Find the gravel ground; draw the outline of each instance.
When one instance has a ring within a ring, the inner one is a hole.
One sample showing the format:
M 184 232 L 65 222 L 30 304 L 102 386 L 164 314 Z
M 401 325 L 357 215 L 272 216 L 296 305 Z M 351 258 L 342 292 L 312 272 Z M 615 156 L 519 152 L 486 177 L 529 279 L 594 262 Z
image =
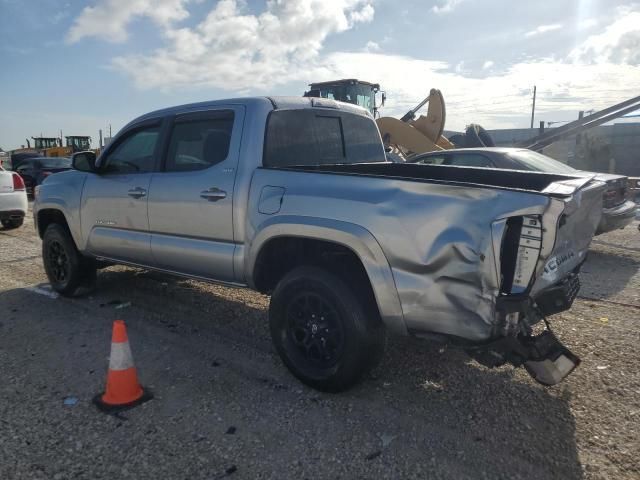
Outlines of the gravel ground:
M 560 338 L 582 359 L 582 365 L 563 384 L 547 389 L 533 382 L 524 371 L 506 367 L 489 371 L 457 351 L 406 338 L 392 338 L 383 364 L 360 385 L 343 395 L 322 394 L 301 385 L 288 373 L 271 347 L 267 324 L 267 298 L 254 293 L 168 277 L 136 269 L 112 267 L 99 274 L 97 291 L 75 299 L 51 298 L 33 287 L 46 281 L 40 261 L 40 243 L 29 220 L 19 231 L 0 231 L 0 366 L 0 478 L 62 479 L 133 478 L 210 479 L 437 478 L 636 479 L 640 477 L 640 360 L 638 355 L 640 308 L 640 234 L 636 225 L 596 238 L 584 271 L 581 295 L 571 310 L 550 319 Z M 124 318 L 142 383 L 156 394 L 154 400 L 117 416 L 100 414 L 90 401 L 104 387 L 112 320 Z M 77 399 L 76 405 L 64 405 L 70 397 Z

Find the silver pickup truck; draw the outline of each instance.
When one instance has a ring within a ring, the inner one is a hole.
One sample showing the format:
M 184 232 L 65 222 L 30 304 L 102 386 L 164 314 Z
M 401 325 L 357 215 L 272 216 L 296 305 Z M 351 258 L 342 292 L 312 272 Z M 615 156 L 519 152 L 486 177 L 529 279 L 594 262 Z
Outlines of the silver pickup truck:
M 74 170 L 53 175 L 37 188 L 33 212 L 41 238 L 44 267 L 53 288 L 66 296 L 95 283 L 97 267 L 115 263 L 143 267 L 197 279 L 251 288 L 271 296 L 269 319 L 273 342 L 285 365 L 304 383 L 325 391 L 341 391 L 351 386 L 382 357 L 387 332 L 424 338 L 460 346 L 485 365 L 522 364 L 542 384 L 553 385 L 570 373 L 580 361 L 549 330 L 533 326 L 550 315 L 570 308 L 579 288 L 578 273 L 599 220 L 604 185 L 590 178 L 545 173 L 388 163 L 374 119 L 360 107 L 317 98 L 245 98 L 192 104 L 149 113 L 127 124 L 98 158 L 90 151 L 73 155 Z

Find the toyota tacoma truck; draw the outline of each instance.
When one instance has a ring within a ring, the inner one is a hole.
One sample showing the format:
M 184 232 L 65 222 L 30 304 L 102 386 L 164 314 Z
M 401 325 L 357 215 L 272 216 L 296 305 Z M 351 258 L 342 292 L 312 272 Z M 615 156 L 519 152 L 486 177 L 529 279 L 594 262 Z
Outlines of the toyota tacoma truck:
M 388 163 L 377 127 L 366 109 L 325 99 L 265 97 L 214 101 L 169 108 L 143 115 L 125 126 L 97 158 L 92 151 L 73 155 L 74 169 L 51 176 L 37 187 L 33 213 L 42 244 L 44 266 L 52 288 L 66 296 L 95 283 L 97 268 L 106 264 L 123 264 L 239 287 L 247 287 L 271 296 L 269 311 L 270 332 L 278 354 L 296 378 L 317 389 L 336 392 L 349 388 L 382 358 L 387 333 L 416 336 L 462 347 L 483 365 L 523 365 L 537 381 L 550 386 L 565 378 L 580 362 L 548 329 L 547 316 L 569 309 L 579 289 L 578 273 L 600 218 L 604 184 L 589 177 L 546 173 Z

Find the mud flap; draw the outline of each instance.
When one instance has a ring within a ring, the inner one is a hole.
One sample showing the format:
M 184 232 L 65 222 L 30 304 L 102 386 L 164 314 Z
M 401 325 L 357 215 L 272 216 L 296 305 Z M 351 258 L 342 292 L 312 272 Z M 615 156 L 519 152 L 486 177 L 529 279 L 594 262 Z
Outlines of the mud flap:
M 549 329 L 539 335 L 534 337 L 529 337 L 532 341 L 531 350 L 532 358 L 524 362 L 524 367 L 534 380 L 542 384 L 548 386 L 556 385 L 569 375 L 580 363 L 580 359 L 565 347 L 555 336 Z

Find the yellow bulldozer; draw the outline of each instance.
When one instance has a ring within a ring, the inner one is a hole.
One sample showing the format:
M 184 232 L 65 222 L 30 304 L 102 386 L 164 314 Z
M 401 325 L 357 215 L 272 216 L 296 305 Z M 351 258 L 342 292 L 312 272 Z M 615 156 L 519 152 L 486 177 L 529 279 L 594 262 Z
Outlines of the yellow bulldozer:
M 443 135 L 446 118 L 446 110 L 444 98 L 440 90 L 431 88 L 429 95 L 399 119 L 392 117 L 380 117 L 375 94 L 381 93 L 380 107 L 384 106 L 386 95 L 380 88 L 379 84 L 353 79 L 343 79 L 334 81 L 312 83 L 304 96 L 326 98 L 358 105 L 369 110 L 376 120 L 383 141 L 388 152 L 406 160 L 417 154 L 456 147 L 494 146 L 493 141 L 482 127 L 473 124 L 468 126 L 465 133 L 457 136 L 455 144 Z M 418 111 L 428 103 L 427 115 L 416 116 Z

